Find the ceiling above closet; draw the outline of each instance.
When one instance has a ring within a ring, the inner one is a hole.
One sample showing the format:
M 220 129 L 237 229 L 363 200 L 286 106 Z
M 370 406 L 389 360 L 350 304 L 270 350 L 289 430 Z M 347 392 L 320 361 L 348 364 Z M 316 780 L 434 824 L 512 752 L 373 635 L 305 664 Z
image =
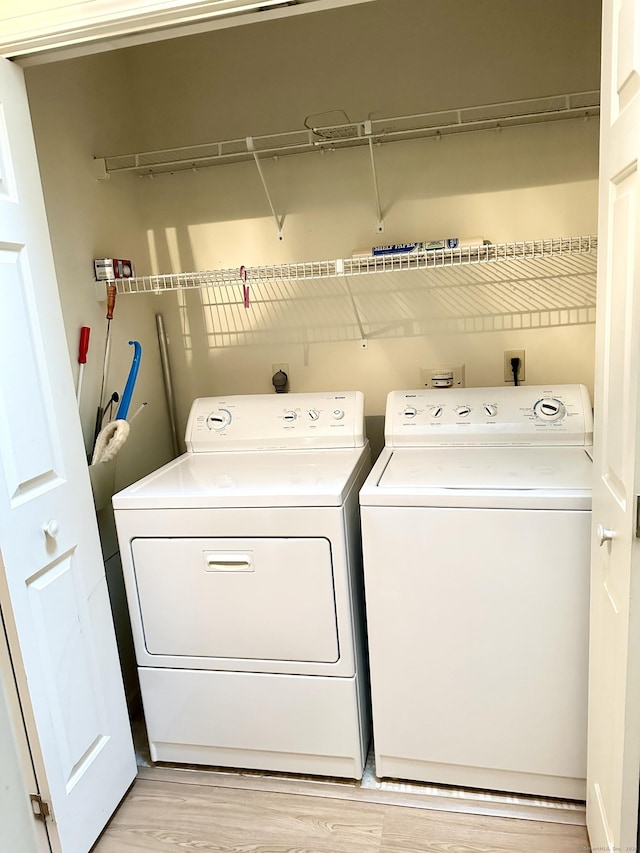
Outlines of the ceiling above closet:
M 157 0 L 153 3 L 136 0 L 97 0 L 81 3 L 63 0 L 52 7 L 37 0 L 22 0 L 19 14 L 0 13 L 0 56 L 12 59 L 20 58 L 23 65 L 33 65 L 183 36 L 193 35 L 240 25 L 278 19 L 295 15 L 369 2 L 374 0 Z

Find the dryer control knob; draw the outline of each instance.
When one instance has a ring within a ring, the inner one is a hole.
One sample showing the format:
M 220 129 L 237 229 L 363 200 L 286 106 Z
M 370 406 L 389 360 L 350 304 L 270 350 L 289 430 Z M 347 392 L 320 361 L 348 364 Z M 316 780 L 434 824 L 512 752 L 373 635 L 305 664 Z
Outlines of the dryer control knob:
M 415 407 L 407 406 L 409 407 L 405 407 L 403 414 L 406 418 L 414 418 L 417 414 L 417 410 Z
M 433 418 L 439 418 L 442 416 L 443 412 L 443 407 L 441 406 L 434 406 L 430 408 L 430 413 Z
M 210 413 L 207 417 L 206 422 L 207 427 L 212 430 L 219 431 L 230 425 L 232 419 L 231 414 L 228 410 L 220 409 Z
M 316 409 L 311 409 L 308 411 L 308 415 L 310 419 L 310 420 L 314 421 L 318 420 L 320 416 L 320 412 Z
M 468 417 L 471 412 L 471 407 L 463 405 L 456 407 L 455 412 L 459 417 Z
M 344 416 L 345 414 L 344 410 L 340 409 L 334 409 L 332 413 L 333 418 L 337 420 L 341 420 Z
M 295 411 L 291 410 L 287 411 L 283 414 L 283 420 L 286 422 L 292 422 L 296 420 L 297 419 L 297 415 Z
M 483 408 L 485 413 L 489 417 L 496 417 L 498 410 L 497 404 L 485 404 Z
M 566 408 L 563 402 L 555 398 L 544 398 L 537 401 L 533 407 L 534 414 L 543 421 L 552 422 L 558 421 L 562 419 L 566 413 Z

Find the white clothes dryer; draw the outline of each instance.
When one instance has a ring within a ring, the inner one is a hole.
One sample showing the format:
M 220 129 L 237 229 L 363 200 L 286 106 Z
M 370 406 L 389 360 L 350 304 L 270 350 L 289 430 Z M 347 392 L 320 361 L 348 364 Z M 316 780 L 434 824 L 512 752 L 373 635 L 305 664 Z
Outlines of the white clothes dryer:
M 194 400 L 186 431 L 187 453 L 112 497 L 114 508 L 152 760 L 361 778 L 371 735 L 362 589 L 358 493 L 371 466 L 369 446 L 364 434 L 364 404 L 361 392 L 235 396 Z
M 587 680 L 590 540 L 592 411 L 584 386 L 506 387 L 391 392 L 387 400 L 384 448 L 360 493 L 376 771 L 378 776 L 574 799 L 585 799 Z

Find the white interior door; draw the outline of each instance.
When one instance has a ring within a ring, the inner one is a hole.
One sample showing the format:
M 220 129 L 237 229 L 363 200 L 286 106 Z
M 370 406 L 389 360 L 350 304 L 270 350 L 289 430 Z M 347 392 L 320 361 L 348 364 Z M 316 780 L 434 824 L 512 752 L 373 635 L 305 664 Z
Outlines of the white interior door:
M 45 823 L 35 820 L 29 798 L 29 794 L 36 794 L 38 790 L 9 654 L 2 616 L 0 611 L 0 792 L 0 850 L 15 853 L 51 853 Z
M 640 242 L 638 238 L 640 186 L 638 163 L 640 152 L 640 0 L 604 0 L 603 35 L 597 344 L 595 400 L 593 525 L 587 819 L 593 850 L 636 850 L 640 756 L 640 548 L 637 497 L 640 486 L 639 386 L 640 376 Z
M 53 811 L 49 831 L 54 849 L 67 853 L 86 853 L 134 778 L 136 769 L 93 505 L 65 338 L 22 71 L 7 60 L 0 60 L 0 439 L 0 546 L 4 568 L 0 573 L 0 599 L 40 790 Z

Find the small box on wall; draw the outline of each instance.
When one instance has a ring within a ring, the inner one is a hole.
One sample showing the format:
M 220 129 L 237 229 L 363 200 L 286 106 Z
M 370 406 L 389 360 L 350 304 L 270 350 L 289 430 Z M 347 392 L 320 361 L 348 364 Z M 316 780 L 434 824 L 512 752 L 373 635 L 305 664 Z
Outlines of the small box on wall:
M 112 280 L 134 277 L 134 268 L 131 260 L 123 259 L 99 258 L 101 259 L 94 259 L 94 270 L 96 281 Z

